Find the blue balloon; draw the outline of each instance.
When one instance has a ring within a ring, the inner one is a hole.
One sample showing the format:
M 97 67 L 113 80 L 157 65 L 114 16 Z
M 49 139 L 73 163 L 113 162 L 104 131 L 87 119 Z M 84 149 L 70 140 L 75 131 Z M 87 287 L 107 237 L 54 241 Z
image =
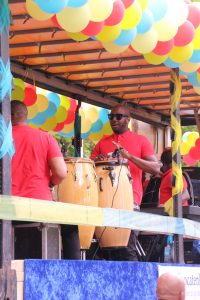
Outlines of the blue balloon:
M 126 30 L 122 30 L 120 34 L 117 39 L 113 41 L 116 44 L 122 46 L 126 46 L 128 45 L 136 38 L 137 32 L 136 28 L 132 28 L 134 29 Z
M 48 118 L 52 116 L 56 113 L 57 109 L 57 106 L 53 103 L 49 101 L 49 104 L 47 110 L 44 111 L 43 113 L 44 113 L 47 118 L 48 116 Z
M 109 110 L 104 108 L 100 108 L 102 109 L 99 109 L 98 115 L 99 113 L 99 119 L 104 123 L 108 122 L 108 116 Z
M 80 7 L 84 5 L 89 1 L 87 0 L 68 0 L 68 2 L 67 6 L 70 7 Z
M 200 84 L 197 78 L 197 72 L 192 72 L 194 73 L 190 73 L 187 77 L 188 77 L 188 81 L 194 86 L 200 87 Z
M 42 112 L 38 113 L 34 118 L 28 120 L 28 123 L 32 123 L 39 126 L 39 125 L 43 125 L 41 124 L 45 123 L 46 120 L 48 116 Z
M 171 68 L 175 68 L 180 66 L 181 64 L 182 63 L 177 63 L 173 61 L 169 58 L 167 58 L 163 63 L 164 65 Z
M 64 137 L 69 138 L 73 136 L 74 136 L 74 130 L 73 130 L 68 133 L 59 132 L 55 133 L 57 134 Z
M 59 98 L 58 94 L 52 92 L 52 93 L 47 94 L 47 97 L 49 101 L 55 104 L 57 108 L 59 107 L 60 103 L 60 96 Z
M 91 132 L 98 132 L 102 129 L 103 125 L 102 121 L 101 120 L 97 120 L 96 122 L 92 124 L 91 128 Z
M 162 19 L 165 16 L 168 9 L 168 5 L 167 0 L 148 0 L 149 4 L 148 5 L 149 10 L 151 11 L 153 15 L 154 21 L 158 21 Z M 167 31 L 167 28 L 166 29 Z
M 89 131 L 85 133 L 81 133 L 81 138 L 83 139 L 87 139 L 88 138 L 90 134 L 90 129 Z
M 142 34 L 150 30 L 154 22 L 153 14 L 152 13 L 149 9 L 145 9 L 143 12 L 142 17 L 140 22 L 137 26 L 137 32 L 138 34 Z
M 193 53 L 190 59 L 189 58 L 189 62 L 196 63 L 200 62 L 200 50 L 193 50 Z
M 63 10 L 68 3 L 68 0 L 33 0 L 39 7 L 39 8 L 45 12 L 50 14 L 54 14 L 59 12 Z

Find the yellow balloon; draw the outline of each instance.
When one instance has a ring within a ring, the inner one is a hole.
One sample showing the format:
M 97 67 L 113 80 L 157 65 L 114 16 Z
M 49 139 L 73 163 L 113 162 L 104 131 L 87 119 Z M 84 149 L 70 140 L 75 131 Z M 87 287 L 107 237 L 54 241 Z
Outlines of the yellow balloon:
M 72 39 L 76 41 L 84 41 L 88 39 L 89 39 L 89 37 L 80 32 L 68 32 L 68 36 Z
M 167 59 L 169 55 L 168 54 L 166 55 L 161 55 L 163 56 L 157 55 L 154 53 L 152 52 L 148 52 L 150 53 L 144 54 L 144 58 L 149 64 L 158 65 L 162 63 Z
M 23 89 L 24 91 L 25 85 L 25 84 L 23 80 L 19 78 L 15 78 L 13 79 L 14 83 L 14 86 L 17 86 Z
M 194 44 L 190 43 L 185 46 L 180 47 L 174 46 L 172 50 L 170 51 L 169 56 L 170 59 L 177 63 L 182 63 L 188 60 L 189 60 L 192 55 L 193 51 L 193 45 Z
M 67 112 L 65 107 L 61 106 L 59 106 L 56 112 L 55 116 L 56 118 L 58 123 L 64 122 L 66 120 L 67 116 Z
M 108 135 L 112 134 L 113 133 L 112 129 L 110 125 L 110 124 L 109 120 L 108 122 L 106 122 L 103 126 L 102 130 L 103 134 Z
M 40 128 L 46 131 L 50 131 L 54 129 L 55 128 L 57 124 L 57 120 L 55 116 L 53 116 L 51 117 L 46 119 L 45 124 L 44 122 L 41 126 L 40 124 Z
M 37 104 L 35 104 L 31 106 L 27 106 L 28 114 L 28 119 L 32 119 L 33 118 L 37 115 L 39 111 L 38 110 Z
M 153 27 L 156 29 L 158 36 L 158 40 L 161 41 L 168 41 L 172 39 L 176 34 L 178 30 L 178 27 L 176 23 L 173 19 L 171 20 L 170 18 L 164 17 L 159 21 L 154 23 Z
M 89 139 L 93 141 L 99 141 L 103 136 L 103 132 L 102 131 L 95 133 L 91 132 L 88 138 Z
M 70 101 L 69 97 L 61 95 L 60 96 L 60 105 L 64 107 L 66 107 L 64 108 L 68 111 L 70 107 Z
M 29 126 L 33 128 L 37 128 L 37 129 L 41 127 L 37 125 L 32 123 L 28 123 L 28 127 Z
M 61 131 L 61 132 L 66 133 L 67 133 L 71 132 L 74 128 L 74 122 L 73 122 L 69 124 L 65 124 L 62 130 Z
M 137 0 L 137 1 L 139 4 L 143 12 L 147 7 L 148 5 L 148 0 Z
M 12 100 L 16 100 L 23 101 L 25 95 L 24 93 L 24 89 L 23 89 L 19 86 L 15 86 L 13 91 L 12 92 L 11 98 Z
M 112 42 L 108 42 L 110 43 L 102 43 L 103 47 L 109 52 L 115 54 L 121 53 L 125 51 L 127 48 L 128 50 L 128 45 L 126 46 L 121 46 L 117 45 Z
M 67 7 L 65 8 L 60 12 L 56 15 L 57 17 L 58 22 L 63 29 L 67 31 L 76 33 L 84 29 L 88 24 L 90 20 L 91 15 L 89 7 L 89 5 L 87 4 L 80 7 Z
M 49 102 L 46 96 L 41 94 L 38 94 L 37 97 L 36 103 L 38 108 L 38 112 L 45 112 L 43 111 L 47 110 L 48 106 L 49 106 Z
M 126 29 L 131 29 L 138 25 L 141 19 L 142 15 L 142 10 L 140 6 L 137 2 L 134 2 L 133 4 L 128 7 L 125 11 L 124 17 L 123 18 L 121 24 L 122 29 L 128 30 Z
M 38 5 L 32 0 L 26 0 L 26 8 L 31 17 L 34 19 L 41 21 L 50 19 L 53 15 L 54 14 L 50 14 L 46 13 L 40 9 Z
M 200 48 L 200 25 L 196 28 L 195 33 L 193 40 L 193 44 L 194 50 L 199 50 Z
M 155 47 L 157 43 L 158 39 L 156 30 L 152 27 L 149 31 L 143 34 L 138 34 L 135 39 L 131 44 L 134 49 L 138 52 L 144 54 L 151 52 Z
M 91 107 L 88 108 L 85 113 L 86 114 L 86 118 L 87 118 L 92 122 L 90 123 L 95 123 L 98 119 L 98 111 L 96 107 L 91 106 Z
M 111 0 L 88 0 L 88 4 L 91 12 L 91 19 L 89 20 L 96 22 L 100 22 L 105 20 L 111 15 L 113 8 L 113 1 Z
M 200 94 L 200 87 L 197 86 L 193 86 L 194 89 L 197 94 Z
M 200 66 L 200 63 L 194 63 L 187 61 L 186 61 L 180 66 L 179 67 L 180 70 L 188 73 L 192 73 L 196 71 Z
M 110 42 L 116 39 L 117 39 L 117 38 L 121 32 L 121 25 L 120 23 L 114 26 L 104 26 L 100 33 L 96 35 L 96 38 L 102 42 Z
M 85 118 L 81 118 L 81 132 L 84 133 L 88 132 L 91 128 L 92 123 L 91 122 L 87 117 Z
M 195 146 L 195 143 L 199 136 L 199 133 L 195 132 L 192 132 L 188 134 L 187 139 L 187 143 L 190 144 L 191 147 Z
M 197 73 L 197 80 L 199 84 L 200 82 L 200 73 L 198 71 Z
M 181 155 L 185 155 L 188 154 L 191 148 L 191 145 L 187 142 L 182 142 L 180 146 L 180 151 Z

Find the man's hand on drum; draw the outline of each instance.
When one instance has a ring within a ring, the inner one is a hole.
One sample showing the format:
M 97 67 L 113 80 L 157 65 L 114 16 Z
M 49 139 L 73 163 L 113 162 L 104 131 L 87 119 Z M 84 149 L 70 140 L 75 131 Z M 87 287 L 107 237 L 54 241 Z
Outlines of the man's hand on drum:
M 106 155 L 102 153 L 100 153 L 95 159 L 95 161 L 103 161 L 108 159 L 107 155 Z
M 119 152 L 122 157 L 129 160 L 130 159 L 130 155 L 126 149 L 124 148 L 119 144 L 114 141 L 112 143 L 116 146 Z

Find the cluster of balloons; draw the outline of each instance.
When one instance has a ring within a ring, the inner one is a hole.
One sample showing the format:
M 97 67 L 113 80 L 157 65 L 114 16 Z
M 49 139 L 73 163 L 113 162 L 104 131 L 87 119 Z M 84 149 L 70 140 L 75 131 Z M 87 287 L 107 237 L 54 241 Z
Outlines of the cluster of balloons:
M 187 0 L 81 0 L 26 0 L 26 6 L 29 13 L 32 17 L 38 20 L 44 20 L 51 19 L 54 24 L 68 32 L 69 36 L 73 39 L 79 41 L 87 40 L 89 38 L 100 41 L 105 49 L 109 52 L 114 53 L 118 53 L 122 52 L 128 48 L 134 52 L 142 54 L 147 62 L 156 65 L 163 63 L 170 68 L 174 68 L 179 67 L 182 74 L 186 75 L 197 93 L 200 93 L 200 3 Z
M 182 137 L 181 147 L 180 150 L 182 156 L 183 154 L 183 162 L 187 165 L 192 166 L 190 165 L 195 165 L 200 159 L 200 140 L 199 133 L 197 132 L 185 132 Z
M 20 100 L 27 106 L 28 112 L 28 122 L 30 126 L 42 129 L 42 130 L 55 132 L 60 135 L 67 137 L 74 137 L 74 130 L 75 114 L 77 106 L 77 101 L 66 96 L 59 95 L 55 93 L 36 88 L 35 86 L 29 84 L 18 78 L 14 78 L 14 89 L 12 93 L 12 100 Z M 103 108 L 99 109 L 96 107 L 87 105 L 85 108 L 80 108 L 81 122 L 81 135 L 83 139 L 88 138 L 95 141 L 100 139 L 104 135 L 109 134 L 112 132 L 108 118 L 108 110 Z

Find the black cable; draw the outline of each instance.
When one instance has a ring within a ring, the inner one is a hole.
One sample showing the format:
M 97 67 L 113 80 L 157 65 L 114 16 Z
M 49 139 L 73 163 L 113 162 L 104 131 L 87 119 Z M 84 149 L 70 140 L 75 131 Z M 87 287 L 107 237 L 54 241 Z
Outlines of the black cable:
M 117 186 L 113 196 L 112 199 L 111 207 L 110 208 L 114 207 L 113 206 L 115 197 L 119 187 L 119 182 L 120 176 L 122 169 L 123 164 L 122 161 L 118 160 L 118 162 L 120 166 L 119 174 L 118 177 Z M 98 240 L 98 244 L 96 249 L 92 257 L 92 259 L 93 261 L 95 257 L 97 253 L 97 251 L 98 251 L 100 247 L 100 243 L 104 233 L 106 229 L 106 228 L 105 226 L 101 234 L 99 239 Z

